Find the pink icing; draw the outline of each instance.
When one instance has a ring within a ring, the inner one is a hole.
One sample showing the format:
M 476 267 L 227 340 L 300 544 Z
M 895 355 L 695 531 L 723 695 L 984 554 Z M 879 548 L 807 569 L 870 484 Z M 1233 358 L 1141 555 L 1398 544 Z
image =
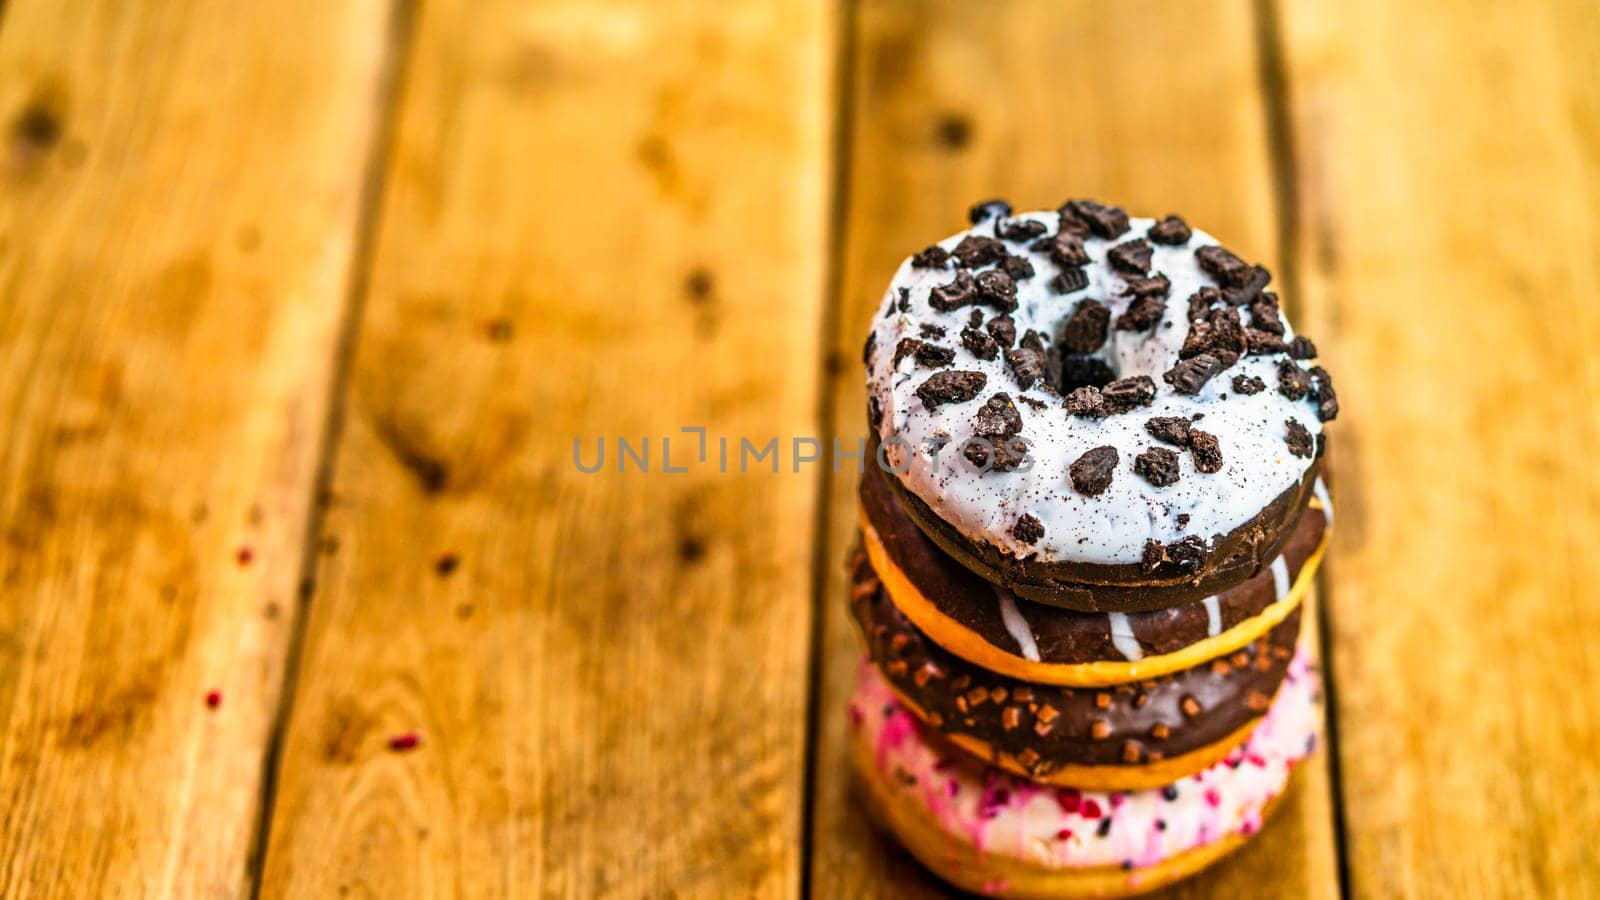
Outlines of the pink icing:
M 877 670 L 864 660 L 852 710 L 862 713 L 855 735 L 871 753 L 888 789 L 911 796 L 942 829 L 973 845 L 977 850 L 1057 868 L 1117 865 L 1143 867 L 1231 834 L 1253 834 L 1260 826 L 1263 807 L 1282 791 L 1294 766 L 1314 749 L 1320 725 L 1317 676 L 1303 647 L 1297 654 L 1273 704 L 1240 751 L 1196 775 L 1184 778 L 1167 789 L 1110 792 L 1041 786 L 970 758 L 945 756 L 922 738 L 921 723 L 899 706 Z

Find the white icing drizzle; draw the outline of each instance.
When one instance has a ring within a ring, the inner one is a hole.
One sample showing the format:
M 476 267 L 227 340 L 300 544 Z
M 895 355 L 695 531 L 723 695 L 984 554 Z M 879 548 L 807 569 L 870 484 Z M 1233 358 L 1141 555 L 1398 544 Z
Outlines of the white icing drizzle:
M 1213 637 L 1218 635 L 1221 631 L 1221 619 L 1217 594 L 1205 598 L 1202 602 L 1207 613 L 1208 621 L 1208 636 Z
M 956 268 L 914 268 L 909 259 L 900 264 L 875 318 L 867 387 L 882 413 L 878 436 L 903 485 L 966 537 L 1021 558 L 1101 564 L 1138 563 L 1149 540 L 1171 543 L 1188 534 L 1227 534 L 1252 518 L 1272 500 L 1297 484 L 1314 461 L 1288 453 L 1284 421 L 1295 418 L 1315 437 L 1322 427 L 1309 403 L 1291 400 L 1273 389 L 1242 396 L 1231 388 L 1234 376 L 1253 376 L 1276 386 L 1281 355 L 1245 356 L 1193 396 L 1176 393 L 1161 376 L 1175 364 L 1188 330 L 1187 299 L 1200 288 L 1216 284 L 1199 266 L 1193 251 L 1218 241 L 1197 228 L 1181 248 L 1152 243 L 1151 271 L 1171 280 L 1163 320 L 1147 331 L 1110 330 L 1108 340 L 1096 354 L 1121 377 L 1147 375 L 1155 381 L 1158 395 L 1149 407 L 1097 420 L 1070 417 L 1059 400 L 1039 389 L 1019 390 L 1002 354 L 991 360 L 977 358 L 958 337 L 976 308 L 986 321 L 998 314 L 994 308 L 969 306 L 943 313 L 929 306 L 930 291 L 955 279 Z M 1114 319 L 1129 307 L 1124 277 L 1106 263 L 1107 251 L 1116 244 L 1144 237 L 1154 219 L 1131 218 L 1128 231 L 1114 239 L 1085 238 L 1087 288 L 1064 296 L 1048 285 L 1061 270 L 1046 252 L 1031 250 L 1031 242 L 1005 242 L 1008 253 L 1027 259 L 1037 274 L 1016 284 L 1018 308 L 1011 314 L 1019 337 L 1032 328 L 1053 342 L 1059 325 L 1084 298 L 1106 303 Z M 1153 416 L 1190 416 L 1205 414 L 1201 427 L 1219 439 L 1225 460 L 1221 472 L 1201 474 L 1185 455 L 1178 483 L 1158 488 L 1132 473 L 1133 459 L 1151 445 L 1144 423 Z M 958 448 L 974 434 L 974 416 L 984 400 L 1000 392 L 1041 402 L 1042 407 L 1016 402 L 1033 466 L 1026 471 L 979 473 L 970 470 Z M 915 392 L 935 372 L 907 354 L 895 365 L 895 349 L 903 338 L 925 339 L 922 325 L 941 327 L 947 336 L 933 341 L 956 352 L 952 370 L 982 372 L 987 381 L 974 400 L 927 408 Z M 1095 497 L 1076 493 L 1066 475 L 1073 460 L 1102 444 L 1115 447 L 1120 457 L 1110 488 Z M 1044 523 L 1044 536 L 1031 545 L 1015 540 L 1009 525 L 1026 512 Z M 939 242 L 948 251 L 967 235 L 994 236 L 997 217 Z M 1045 224 L 1051 236 L 1058 230 L 1055 212 L 1030 212 L 1015 217 Z M 948 442 L 941 453 L 925 449 L 934 438 Z M 1180 514 L 1188 517 L 1186 529 L 1176 527 Z M 1284 341 L 1295 335 L 1285 322 Z
M 1314 493 L 1322 508 L 1327 525 L 1331 525 L 1333 520 L 1333 508 L 1327 487 L 1323 479 L 1319 476 L 1314 483 Z
M 1024 658 L 1033 662 L 1039 662 L 1041 658 L 1031 629 L 1011 596 L 1006 592 L 996 589 L 996 593 L 1003 622 L 1008 632 L 1017 643 Z
M 1136 661 L 1142 658 L 1142 649 L 1132 630 L 1126 614 L 1114 612 L 1108 614 L 1110 635 L 1114 646 L 1128 661 Z
M 1283 600 L 1289 592 L 1291 583 L 1286 560 L 1283 555 L 1279 555 L 1270 566 L 1274 580 L 1276 600 Z

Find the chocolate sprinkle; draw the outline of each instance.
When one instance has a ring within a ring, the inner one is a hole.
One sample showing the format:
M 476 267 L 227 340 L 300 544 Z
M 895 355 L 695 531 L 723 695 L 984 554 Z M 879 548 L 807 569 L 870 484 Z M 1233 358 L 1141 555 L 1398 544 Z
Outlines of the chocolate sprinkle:
M 1134 471 L 1154 486 L 1168 486 L 1176 483 L 1179 479 L 1179 457 L 1173 450 L 1163 447 L 1153 447 L 1138 455 L 1134 462 Z
M 1074 489 L 1083 494 L 1092 496 L 1103 493 L 1111 483 L 1115 467 L 1119 459 L 1117 450 L 1111 446 L 1102 446 L 1087 451 L 1070 465 L 1070 476 Z
M 1165 417 L 1154 417 L 1147 421 L 1145 427 L 1147 432 L 1158 440 L 1177 446 L 1184 447 L 1188 446 L 1191 434 L 1190 420 L 1180 416 L 1169 416 Z
M 1286 433 L 1285 439 L 1291 454 L 1304 458 L 1311 458 L 1314 452 L 1312 439 L 1310 433 L 1298 420 L 1292 418 L 1285 421 Z
M 1175 215 L 1169 215 L 1148 228 L 1147 235 L 1150 240 L 1156 243 L 1173 246 L 1180 246 L 1186 244 L 1192 236 L 1192 231 L 1183 219 Z
M 1224 463 L 1219 441 L 1214 435 L 1194 428 L 1190 433 L 1189 447 L 1197 470 L 1208 474 L 1220 471 Z
M 1163 379 L 1170 384 L 1180 393 L 1192 395 L 1197 394 L 1212 377 L 1222 370 L 1223 366 L 1216 357 L 1208 353 L 1199 353 L 1198 355 L 1182 360 L 1163 375 Z
M 1068 351 L 1081 354 L 1088 354 L 1097 351 L 1105 341 L 1110 320 L 1110 310 L 1103 304 L 1093 299 L 1086 299 L 1079 302 L 1071 315 L 1062 327 L 1059 338 L 1060 345 Z
M 1012 532 L 1013 537 L 1021 543 L 1034 544 L 1044 535 L 1044 529 L 1040 520 L 1030 514 L 1024 514 L 1017 521 L 1013 527 Z
M 1251 395 L 1264 391 L 1266 385 L 1258 376 L 1236 375 L 1232 381 L 1232 387 L 1238 394 Z
M 916 389 L 916 393 L 926 408 L 931 411 L 944 404 L 965 402 L 974 399 L 986 384 L 988 378 L 984 373 L 976 371 L 942 371 L 932 375 Z
M 1149 270 L 1153 250 L 1148 241 L 1142 238 L 1137 238 L 1111 247 L 1107 254 L 1107 260 L 1113 268 L 1131 275 L 1144 276 Z

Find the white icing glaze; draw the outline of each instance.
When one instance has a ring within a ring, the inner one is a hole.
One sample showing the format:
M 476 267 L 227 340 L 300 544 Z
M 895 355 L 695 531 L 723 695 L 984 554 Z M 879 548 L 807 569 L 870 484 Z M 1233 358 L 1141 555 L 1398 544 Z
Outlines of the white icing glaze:
M 1136 661 L 1142 658 L 1142 649 L 1138 640 L 1135 636 L 1126 614 L 1114 612 L 1107 614 L 1110 634 L 1112 642 L 1116 649 L 1129 661 Z
M 1041 658 L 1031 629 L 1009 593 L 996 589 L 995 593 L 998 599 L 1001 616 L 1007 631 L 1017 643 L 1024 658 L 1034 662 L 1039 662 Z
M 1320 476 L 1314 480 L 1314 494 L 1321 505 L 1324 513 L 1327 525 L 1331 526 L 1333 519 L 1333 509 L 1330 496 L 1324 480 Z
M 1200 268 L 1193 250 L 1218 241 L 1198 229 L 1185 247 L 1154 244 L 1151 269 L 1172 281 L 1163 320 L 1149 331 L 1118 331 L 1113 322 L 1131 303 L 1122 293 L 1125 282 L 1104 260 L 1109 247 L 1144 236 L 1154 219 L 1133 218 L 1130 230 L 1112 241 L 1086 237 L 1088 288 L 1068 295 L 1056 295 L 1048 285 L 1061 268 L 1026 243 L 1006 242 L 1009 253 L 1028 259 L 1037 274 L 1017 284 L 1018 309 L 1012 313 L 1019 337 L 1032 328 L 1053 342 L 1059 325 L 1083 298 L 1106 303 L 1114 317 L 1109 339 L 1098 353 L 1120 377 L 1148 374 L 1159 389 L 1151 406 L 1097 420 L 1069 416 L 1058 400 L 1037 389 L 1019 390 L 1003 358 L 980 360 L 961 344 L 959 335 L 975 308 L 991 319 L 996 309 L 966 306 L 944 314 L 928 305 L 931 289 L 952 282 L 956 269 L 913 268 L 909 257 L 898 269 L 873 322 L 875 349 L 868 371 L 868 387 L 883 413 L 879 429 L 885 458 L 905 486 L 971 540 L 990 543 L 1018 557 L 1103 564 L 1138 562 L 1148 539 L 1171 543 L 1189 534 L 1210 538 L 1241 526 L 1301 478 L 1314 461 L 1288 453 L 1284 421 L 1294 417 L 1315 437 L 1322 430 L 1311 402 L 1291 400 L 1276 391 L 1279 356 L 1247 356 L 1215 377 L 1195 396 L 1180 395 L 1161 379 L 1174 364 L 1188 331 L 1187 300 L 1198 289 L 1216 282 Z M 1027 471 L 978 473 L 970 469 L 958 450 L 974 434 L 972 420 L 983 401 L 998 391 L 1047 401 L 1045 410 L 1017 402 L 1034 465 Z M 1156 488 L 1132 471 L 1135 456 L 1156 444 L 1143 427 L 1151 416 L 1189 416 L 1204 414 L 1197 427 L 1218 437 L 1224 460 L 1222 471 L 1204 475 L 1184 453 L 1178 483 Z M 893 366 L 894 349 L 902 338 L 920 338 L 923 323 L 943 327 L 947 336 L 935 342 L 955 349 L 954 370 L 983 372 L 988 381 L 975 400 L 927 409 L 914 391 L 935 372 L 908 355 Z M 1110 488 L 1095 497 L 1076 493 L 1067 476 L 1070 464 L 1088 450 L 1105 444 L 1116 448 L 1120 456 Z M 1010 530 L 1023 513 L 1034 514 L 1044 525 L 1044 536 L 1032 545 L 1017 541 Z M 1255 395 L 1235 395 L 1230 382 L 1235 375 L 1255 375 L 1269 386 Z M 948 251 L 967 235 L 993 236 L 997 218 L 939 242 Z M 1057 214 L 1037 211 L 1016 217 L 1044 222 L 1054 235 Z M 908 292 L 909 312 L 895 311 L 902 288 Z M 927 448 L 927 441 L 949 441 L 937 455 Z M 1181 513 L 1189 517 L 1186 529 L 1175 523 Z M 1286 321 L 1284 341 L 1294 337 Z
M 1221 632 L 1221 619 L 1219 605 L 1219 599 L 1216 594 L 1205 598 L 1202 602 L 1207 613 L 1208 621 L 1208 637 L 1214 637 Z
M 1316 693 L 1318 680 L 1303 646 L 1293 661 L 1274 702 L 1242 748 L 1206 770 L 1175 782 L 1176 798 L 1168 800 L 1159 788 L 1129 792 L 1075 791 L 1042 786 L 1004 772 L 924 740 L 921 725 L 898 705 L 884 680 L 870 663 L 863 662 L 858 689 L 850 704 L 855 738 L 877 763 L 877 777 L 955 839 L 969 843 L 979 851 L 1055 868 L 1076 868 L 1125 864 L 1142 867 L 1235 833 L 1251 834 L 1260 827 L 1263 808 L 1284 789 L 1292 768 L 1314 750 L 1320 723 Z M 1107 814 L 1113 822 L 1103 838 L 1097 832 Z
M 1289 592 L 1291 585 L 1291 581 L 1285 557 L 1280 554 L 1272 563 L 1270 567 L 1273 576 L 1275 588 L 1275 600 L 1282 600 Z

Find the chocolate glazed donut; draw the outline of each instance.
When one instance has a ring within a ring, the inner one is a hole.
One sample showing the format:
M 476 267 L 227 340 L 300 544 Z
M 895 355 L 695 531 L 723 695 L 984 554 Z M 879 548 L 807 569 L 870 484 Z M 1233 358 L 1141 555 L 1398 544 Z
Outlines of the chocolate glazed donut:
M 1298 608 L 1263 638 L 1224 658 L 1167 676 L 1114 687 L 1076 689 L 1031 684 L 995 674 L 956 657 L 926 638 L 890 601 L 863 554 L 853 558 L 852 611 L 865 638 L 870 656 L 909 710 L 953 742 L 1004 768 L 1035 780 L 1098 788 L 1129 789 L 1163 785 L 1208 767 L 1247 738 L 1251 727 L 1267 710 L 1293 656 L 1302 614 Z

